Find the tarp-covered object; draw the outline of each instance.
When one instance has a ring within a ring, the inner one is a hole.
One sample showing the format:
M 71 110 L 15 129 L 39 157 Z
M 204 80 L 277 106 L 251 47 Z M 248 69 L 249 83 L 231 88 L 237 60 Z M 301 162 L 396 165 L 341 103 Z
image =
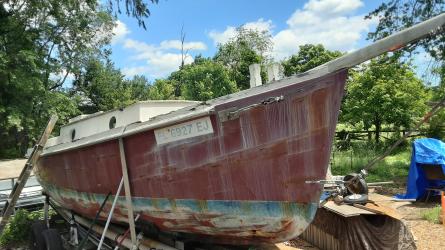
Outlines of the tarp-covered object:
M 323 208 L 319 208 L 313 221 L 300 237 L 321 249 L 332 250 L 342 249 L 343 250 L 369 249 L 390 250 L 413 250 L 417 249 L 412 233 L 407 227 L 404 222 L 385 215 L 375 214 L 377 215 L 368 215 L 344 217 L 340 215 Z
M 426 188 L 430 187 L 445 186 L 445 180 L 430 180 L 426 177 L 422 167 L 421 169 L 422 164 L 437 165 L 433 167 L 442 168 L 443 173 L 445 173 L 445 143 L 439 140 L 430 138 L 426 138 L 422 139 L 414 140 L 410 167 L 408 176 L 407 189 L 406 195 L 400 194 L 396 195 L 396 198 L 403 199 L 417 199 L 423 197 L 426 192 Z

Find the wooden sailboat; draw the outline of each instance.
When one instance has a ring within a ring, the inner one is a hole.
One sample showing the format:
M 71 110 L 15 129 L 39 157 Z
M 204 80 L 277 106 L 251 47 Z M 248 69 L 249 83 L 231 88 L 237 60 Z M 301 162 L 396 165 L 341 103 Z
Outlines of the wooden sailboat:
M 141 215 L 136 226 L 142 231 L 151 228 L 185 237 L 240 244 L 284 241 L 300 235 L 312 220 L 318 207 L 321 189 L 320 185 L 305 182 L 325 178 L 348 68 L 419 39 L 445 24 L 445 13 L 432 19 L 379 41 L 369 46 L 336 59 L 306 73 L 205 102 L 157 101 L 138 103 L 123 109 L 81 117 L 62 127 L 59 137 L 51 138 L 39 159 L 36 173 L 44 189 L 55 203 L 84 217 L 93 218 L 108 192 L 116 192 L 122 173 L 119 139 L 122 140 L 126 166 L 128 170 L 134 212 Z M 117 223 L 127 223 L 127 209 L 124 196 L 120 196 L 112 222 Z

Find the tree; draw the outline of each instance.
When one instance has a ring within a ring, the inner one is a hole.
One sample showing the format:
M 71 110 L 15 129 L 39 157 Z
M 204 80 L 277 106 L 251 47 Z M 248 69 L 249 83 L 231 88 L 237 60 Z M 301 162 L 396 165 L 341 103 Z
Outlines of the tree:
M 445 0 L 439 0 L 416 1 L 404 0 L 390 0 L 382 4 L 377 8 L 365 17 L 369 19 L 374 18 L 378 18 L 379 23 L 376 27 L 375 31 L 368 34 L 368 39 L 377 40 L 403 29 L 443 13 L 445 10 Z M 441 79 L 439 83 L 438 91 L 433 92 L 433 101 L 437 101 L 444 97 L 445 81 L 445 35 L 442 31 L 441 33 L 432 34 L 422 39 L 416 43 L 413 43 L 394 54 L 399 57 L 414 52 L 417 48 L 421 48 L 428 52 L 435 62 L 432 63 L 433 74 L 437 74 Z M 444 137 L 443 126 L 443 120 L 445 117 L 444 111 L 440 111 L 436 116 L 432 117 L 429 123 L 429 136 L 440 137 Z
M 3 143 L 0 147 L 0 157 L 15 157 L 22 156 L 31 143 L 40 134 L 51 114 L 57 112 L 60 118 L 59 124 L 66 122 L 68 118 L 79 113 L 74 101 L 69 98 L 63 86 L 68 76 L 82 68 L 86 58 L 102 54 L 104 46 L 110 41 L 113 24 L 111 16 L 101 10 L 96 1 L 26 1 L 11 0 L 0 3 L 0 139 Z
M 99 111 L 104 111 L 127 106 L 137 101 L 149 99 L 149 85 L 147 79 L 142 76 L 136 76 L 131 80 L 126 80 L 120 70 L 116 69 L 113 63 L 108 60 L 105 63 L 97 59 L 91 59 L 86 69 L 73 83 L 72 95 L 77 97 L 80 100 L 79 105 L 80 110 L 84 113 L 93 113 Z
M 367 130 L 375 128 L 375 139 L 378 144 L 380 137 L 380 132 L 383 126 L 392 126 L 397 129 L 402 127 L 408 129 L 413 123 L 415 119 L 422 116 L 426 109 L 426 102 L 428 95 L 424 86 L 407 64 L 401 63 L 395 59 L 391 59 L 386 56 L 379 57 L 381 58 L 374 59 L 366 66 L 353 72 L 348 84 L 346 97 L 341 109 L 342 111 L 341 119 L 353 125 L 360 124 Z
M 149 99 L 154 100 L 165 100 L 176 99 L 175 94 L 175 87 L 171 80 L 165 79 L 157 79 L 151 87 L 150 85 L 149 92 Z
M 203 60 L 200 60 L 199 63 L 194 63 L 187 65 L 180 71 L 183 83 L 182 90 L 183 97 L 188 100 L 193 100 L 204 101 L 232 93 L 238 91 L 237 87 L 234 81 L 230 79 L 228 70 L 222 65 L 210 59 Z
M 302 73 L 323 64 L 336 58 L 342 55 L 342 53 L 338 51 L 330 51 L 324 48 L 324 46 L 320 44 L 315 45 L 311 44 L 307 44 L 299 46 L 299 50 L 297 54 L 293 55 L 282 63 L 284 70 L 284 75 L 289 76 L 295 74 Z
M 264 64 L 267 60 L 266 54 L 272 47 L 271 35 L 266 31 L 259 31 L 248 29 L 242 26 L 236 29 L 236 35 L 226 43 L 218 45 L 218 50 L 214 58 L 214 60 L 224 65 L 229 69 L 230 77 L 233 81 L 235 81 L 239 89 L 248 89 L 250 86 L 250 80 L 249 65 L 257 63 Z
M 431 117 L 426 130 L 427 136 L 439 139 L 445 139 L 445 110 L 443 109 Z M 431 99 L 431 106 L 438 102 L 442 101 L 445 97 L 445 77 L 442 77 L 437 85 L 431 87 L 432 96 Z M 443 64 L 442 67 L 439 67 L 433 70 L 433 73 L 441 76 L 445 76 L 445 64 Z
M 145 19 L 149 17 L 151 13 L 148 7 L 150 2 L 153 4 L 157 4 L 159 0 L 146 0 L 148 1 L 140 0 L 114 0 L 115 3 L 113 5 L 113 1 L 109 0 L 108 2 L 108 6 L 109 12 L 119 13 L 120 15 L 121 11 L 121 10 L 120 6 L 121 2 L 125 2 L 125 8 L 127 16 L 131 16 L 137 20 L 139 25 L 146 29 L 146 27 L 144 19 Z
M 150 96 L 149 92 L 150 86 L 148 79 L 144 76 L 139 75 L 135 75 L 131 80 L 125 80 L 126 85 L 127 85 L 130 92 L 130 97 L 132 100 L 136 100 L 138 101 L 151 99 Z
M 3 27 L 2 46 L 7 55 L 6 60 L 13 62 L 11 52 L 17 51 L 26 52 L 28 56 L 33 58 L 35 66 L 42 72 L 40 76 L 42 83 L 46 89 L 51 90 L 61 87 L 69 74 L 80 70 L 90 57 L 102 54 L 104 46 L 110 42 L 114 24 L 110 15 L 100 9 L 99 5 L 94 1 L 87 0 L 81 1 L 67 1 L 50 0 L 46 1 L 8 1 L 8 5 L 1 4 L 3 23 L 11 24 Z M 27 47 L 17 43 L 16 35 L 29 42 Z M 15 66 L 20 68 L 20 64 Z M 60 77 L 53 76 L 60 75 Z

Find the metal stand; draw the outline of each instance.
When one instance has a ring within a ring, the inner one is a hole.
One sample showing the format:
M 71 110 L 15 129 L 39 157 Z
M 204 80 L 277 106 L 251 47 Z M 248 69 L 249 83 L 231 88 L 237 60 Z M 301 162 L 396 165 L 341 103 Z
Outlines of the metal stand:
M 46 224 L 47 228 L 50 228 L 49 219 L 49 198 L 46 194 L 45 198 L 44 207 L 43 206 L 44 214 L 44 221 Z
M 82 249 L 84 245 L 88 239 L 89 236 L 93 226 L 95 225 L 99 217 L 101 212 L 102 212 L 104 207 L 108 200 L 111 194 L 111 192 L 109 192 L 105 198 L 96 214 L 96 215 L 94 219 L 91 224 L 90 226 L 89 224 L 88 230 L 86 233 L 86 235 L 80 243 L 80 244 L 77 249 Z M 72 218 L 74 218 L 74 217 L 72 214 Z M 72 220 L 76 221 L 74 219 Z
M 122 177 L 112 205 L 111 209 L 108 216 L 106 224 L 104 229 L 97 249 L 100 250 L 101 248 L 107 232 L 107 230 L 111 221 L 111 220 L 114 210 L 116 204 L 123 185 L 124 178 Z
M 74 219 L 74 217 L 73 215 L 69 222 L 70 226 L 70 238 L 69 243 L 74 246 L 77 246 L 79 244 L 78 235 L 77 226 Z M 89 235 L 85 236 L 88 237 L 88 236 Z

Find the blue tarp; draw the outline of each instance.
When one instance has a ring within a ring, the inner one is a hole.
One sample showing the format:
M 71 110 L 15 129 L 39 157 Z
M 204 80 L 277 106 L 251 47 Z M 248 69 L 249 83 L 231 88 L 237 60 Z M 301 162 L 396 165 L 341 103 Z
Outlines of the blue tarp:
M 407 190 L 406 194 L 399 194 L 394 197 L 401 199 L 417 199 L 421 198 L 425 195 L 426 191 L 425 189 L 429 187 L 445 186 L 445 181 L 437 180 L 427 180 L 423 172 L 422 168 L 419 167 L 419 164 L 431 164 L 438 165 L 438 167 L 442 167 L 442 172 L 443 170 L 445 174 L 445 143 L 439 140 L 435 139 L 427 138 L 422 139 L 414 140 L 411 161 L 408 177 L 407 186 Z

